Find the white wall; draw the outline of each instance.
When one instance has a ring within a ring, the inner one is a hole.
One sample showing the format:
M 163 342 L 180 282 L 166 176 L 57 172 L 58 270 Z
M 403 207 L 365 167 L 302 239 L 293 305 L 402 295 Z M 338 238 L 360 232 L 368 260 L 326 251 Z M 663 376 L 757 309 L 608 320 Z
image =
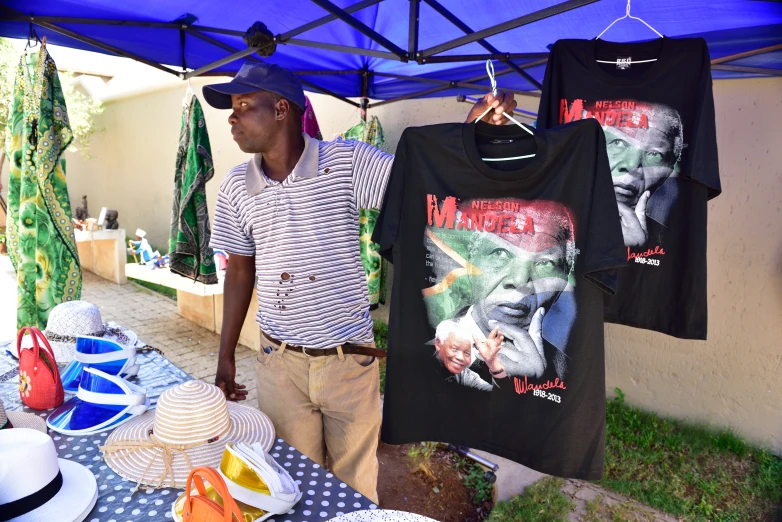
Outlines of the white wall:
M 738 432 L 782 454 L 782 273 L 782 133 L 778 122 L 782 121 L 782 78 L 721 81 L 714 83 L 723 194 L 710 204 L 708 269 L 710 318 L 707 342 L 683 341 L 659 334 L 615 325 L 607 326 L 607 391 L 620 386 L 629 402 L 672 416 L 734 428 Z M 68 180 L 72 201 L 78 205 L 82 194 L 87 194 L 93 216 L 103 206 L 118 209 L 120 225 L 131 232 L 137 227 L 147 230 L 152 243 L 164 248 L 168 235 L 173 179 L 183 87 L 110 102 L 98 123 L 106 132 L 94 138 L 89 162 L 74 154 L 68 154 Z M 406 126 L 464 120 L 470 105 L 437 98 L 400 102 L 379 108 L 374 112 L 382 121 L 388 145 L 392 151 Z M 220 182 L 229 168 L 247 159 L 231 140 L 226 113 L 204 106 L 216 168 L 215 178 L 208 186 L 208 204 L 213 211 Z M 325 138 L 329 139 L 358 121 L 355 109 L 339 101 L 312 93 L 311 97 Z M 536 111 L 538 99 L 523 97 L 521 107 Z

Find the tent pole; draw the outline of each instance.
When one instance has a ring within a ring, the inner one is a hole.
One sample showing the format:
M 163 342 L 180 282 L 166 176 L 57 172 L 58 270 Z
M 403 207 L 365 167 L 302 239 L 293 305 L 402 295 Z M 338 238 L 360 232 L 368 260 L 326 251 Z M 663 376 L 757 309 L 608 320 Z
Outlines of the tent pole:
M 361 77 L 361 91 L 362 95 L 360 103 L 361 105 L 361 117 L 362 121 L 366 123 L 367 119 L 367 111 L 369 104 L 368 94 L 369 90 L 368 88 L 369 76 L 366 65 L 362 72 Z
M 488 86 L 481 85 L 455 80 L 443 80 L 395 74 L 391 73 L 386 73 L 374 72 L 373 74 L 377 76 L 393 78 L 404 80 L 441 85 L 451 87 L 458 87 L 474 89 L 488 89 Z M 511 89 L 503 89 L 506 91 L 522 95 L 534 96 L 534 93 L 530 93 L 526 91 Z
M 388 60 L 403 61 L 397 55 L 389 52 L 362 48 L 350 47 L 342 45 L 296 39 L 287 39 L 280 42 L 285 44 L 301 46 L 347 53 L 352 54 L 375 57 Z
M 523 16 L 453 40 L 443 43 L 420 52 L 423 60 L 429 57 L 476 41 L 480 39 L 485 38 L 504 32 L 553 16 L 596 2 L 598 0 L 567 0 L 567 1 L 534 12 Z
M 46 23 L 67 23 L 72 24 L 95 25 L 126 26 L 131 26 L 161 28 L 177 28 L 181 27 L 181 23 L 122 20 L 101 19 L 89 18 L 63 17 L 42 16 L 35 16 L 35 21 Z M 0 20 L 9 21 L 26 22 L 30 22 L 30 15 L 18 14 L 0 14 Z
M 340 100 L 357 108 L 361 108 L 360 104 L 353 101 L 334 92 L 317 85 L 307 80 L 299 78 L 302 84 L 306 85 L 316 90 Z
M 479 54 L 459 55 L 437 56 L 432 56 L 425 59 L 425 63 L 443 63 L 466 62 L 476 61 L 497 60 L 502 62 L 507 59 L 508 60 L 534 59 L 547 58 L 550 53 L 500 53 L 498 54 Z
M 778 44 L 770 46 L 753 50 L 735 54 L 713 59 L 711 61 L 712 66 L 739 59 L 744 58 L 775 51 L 782 49 L 782 44 Z
M 369 105 L 369 109 L 395 102 L 425 96 L 446 90 L 455 87 L 468 85 L 470 88 L 479 89 L 488 89 L 488 87 L 474 84 L 474 82 L 481 81 L 487 79 L 489 75 L 483 75 L 470 78 L 462 82 L 451 82 L 447 85 L 443 85 L 426 90 L 413 93 L 395 98 L 374 103 Z M 547 59 L 543 59 L 520 66 L 523 68 L 531 67 L 542 64 L 547 62 Z M 495 78 L 513 72 L 512 69 L 509 68 L 495 72 Z M 513 91 L 526 96 L 540 97 L 540 93 L 517 91 Z M 379 75 L 387 73 L 374 73 Z
M 418 50 L 419 28 L 419 22 L 420 0 L 409 0 L 410 2 L 409 18 L 408 41 L 408 56 L 412 59 L 417 60 Z
M 407 61 L 407 53 L 402 49 L 389 40 L 361 22 L 328 0 L 310 0 L 315 4 L 338 18 L 380 45 L 384 47 L 399 57 L 403 61 Z
M 782 70 L 776 69 L 762 68 L 754 67 L 723 64 L 711 65 L 711 70 L 720 70 L 736 72 L 741 72 L 751 74 L 756 74 L 776 76 L 782 76 Z
M 473 34 L 474 32 L 471 28 L 438 2 L 435 0 L 423 0 L 441 15 L 466 34 Z M 499 60 L 510 67 L 537 89 L 542 90 L 542 85 L 535 79 L 525 71 L 514 64 L 510 59 L 504 57 Z M 493 54 L 501 54 L 499 50 L 482 38 L 477 40 L 477 43 Z
M 132 59 L 176 76 L 182 76 L 178 72 L 155 62 L 115 47 L 101 42 L 53 24 L 36 20 L 30 16 L 32 23 L 56 33 L 62 34 L 80 42 L 88 44 L 108 52 Z
M 210 71 L 228 63 L 244 58 L 256 52 L 260 48 L 250 47 L 206 65 L 184 74 L 182 78 L 187 79 L 198 76 L 206 72 Z

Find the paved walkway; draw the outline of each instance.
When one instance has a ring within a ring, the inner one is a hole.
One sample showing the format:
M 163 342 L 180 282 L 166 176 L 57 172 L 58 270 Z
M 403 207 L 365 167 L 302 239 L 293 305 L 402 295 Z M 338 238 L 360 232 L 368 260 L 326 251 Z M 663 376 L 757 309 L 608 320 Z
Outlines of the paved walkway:
M 219 335 L 208 331 L 179 316 L 176 302 L 162 295 L 132 283 L 121 286 L 84 271 L 82 299 L 98 306 L 104 321 L 113 321 L 134 331 L 142 341 L 162 351 L 168 359 L 194 377 L 212 383 L 216 372 Z M 676 519 L 587 482 L 567 480 L 562 489 L 577 505 L 570 517 L 571 521 L 625 520 L 629 521 L 672 522 Z M 8 256 L 0 256 L 0 343 L 15 338 L 15 311 L 16 277 Z M 546 476 L 507 460 L 482 452 L 477 453 L 500 465 L 497 483 L 499 499 L 505 499 L 521 493 L 529 485 Z M 254 366 L 255 351 L 240 345 L 236 350 L 237 381 L 248 386 L 247 406 L 257 407 Z

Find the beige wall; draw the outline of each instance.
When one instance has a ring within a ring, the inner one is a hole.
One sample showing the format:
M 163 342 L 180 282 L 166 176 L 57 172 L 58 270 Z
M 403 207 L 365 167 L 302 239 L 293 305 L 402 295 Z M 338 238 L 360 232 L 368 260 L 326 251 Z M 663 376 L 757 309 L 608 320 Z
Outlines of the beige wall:
M 782 79 L 753 79 L 716 82 L 715 93 L 723 195 L 710 204 L 708 271 L 710 319 L 708 342 L 683 341 L 654 333 L 613 325 L 607 327 L 607 389 L 621 388 L 631 403 L 672 416 L 731 428 L 782 455 L 782 278 L 782 129 Z M 73 153 L 68 155 L 68 179 L 72 200 L 77 203 L 83 193 L 88 195 L 93 215 L 104 205 L 119 210 L 119 224 L 131 233 L 137 226 L 147 230 L 152 243 L 164 248 L 167 237 L 181 102 L 184 89 L 180 88 L 109 103 L 99 123 L 107 131 L 94 139 L 90 162 Z M 406 126 L 462 120 L 470 107 L 451 98 L 401 102 L 377 109 L 391 151 Z M 208 185 L 209 206 L 213 210 L 217 189 L 227 170 L 246 159 L 231 140 L 226 121 L 227 113 L 205 107 L 216 169 L 215 179 Z M 319 95 L 311 95 L 326 140 L 358 121 L 356 112 L 344 103 Z M 522 108 L 537 110 L 537 98 L 522 98 Z

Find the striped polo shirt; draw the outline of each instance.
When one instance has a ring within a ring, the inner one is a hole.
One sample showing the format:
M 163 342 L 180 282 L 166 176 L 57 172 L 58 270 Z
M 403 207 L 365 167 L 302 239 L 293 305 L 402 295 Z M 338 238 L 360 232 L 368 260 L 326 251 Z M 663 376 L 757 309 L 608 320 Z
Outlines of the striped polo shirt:
M 281 183 L 269 179 L 261 170 L 261 156 L 257 154 L 248 162 L 235 167 L 228 173 L 219 190 L 210 245 L 234 255 L 255 256 L 258 307 L 257 322 L 266 334 L 289 344 L 314 348 L 330 348 L 345 343 L 368 343 L 374 341 L 365 274 L 360 257 L 358 208 L 380 208 L 394 157 L 362 142 L 347 141 L 321 142 L 304 134 L 305 148 L 292 173 Z

